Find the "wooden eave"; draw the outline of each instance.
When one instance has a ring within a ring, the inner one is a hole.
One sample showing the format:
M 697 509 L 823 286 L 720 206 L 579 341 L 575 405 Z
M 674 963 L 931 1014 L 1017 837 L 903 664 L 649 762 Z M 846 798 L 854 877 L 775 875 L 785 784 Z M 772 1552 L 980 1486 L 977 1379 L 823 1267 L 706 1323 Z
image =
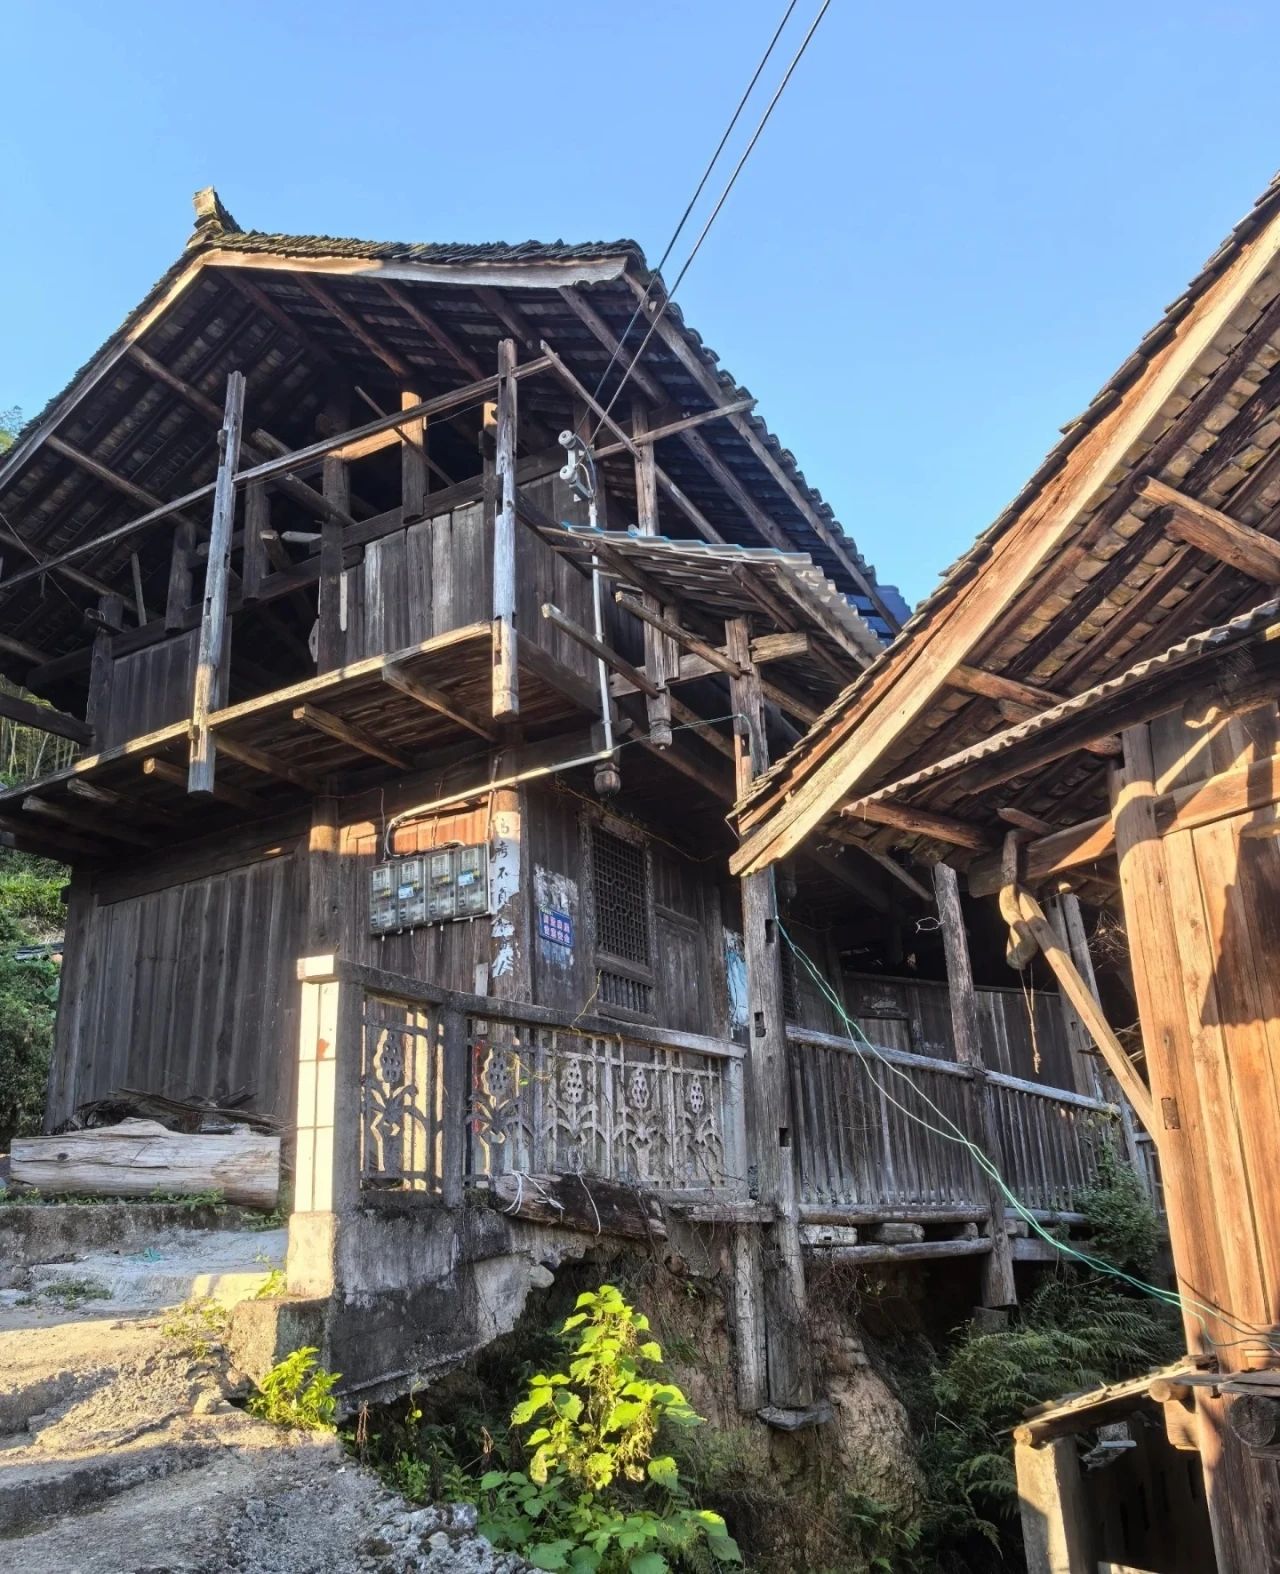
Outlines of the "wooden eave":
M 501 338 L 521 328 L 520 358 L 534 359 L 538 337 L 547 336 L 588 386 L 596 385 L 610 353 L 565 297 L 584 299 L 608 333 L 622 335 L 634 309 L 636 280 L 650 278 L 631 244 L 576 248 L 389 248 L 332 240 L 236 233 L 206 239 L 187 252 L 65 391 L 22 433 L 0 467 L 0 506 L 26 546 L 6 540 L 1 549 L 9 573 L 98 537 L 139 515 L 140 504 L 127 487 L 167 501 L 208 482 L 214 473 L 216 425 L 176 389 L 155 378 L 133 351 L 136 345 L 205 399 L 219 404 L 226 373 L 238 367 L 248 375 L 247 440 L 260 428 L 294 449 L 311 440 L 324 402 L 327 367 L 336 362 L 387 409 L 408 381 L 423 399 L 474 381 L 469 365 L 491 372 Z M 845 594 L 857 591 L 844 564 L 760 461 L 765 452 L 815 516 L 831 514 L 757 416 L 709 422 L 698 434 L 799 551 L 808 551 Z M 9 637 L 56 659 L 85 644 L 81 612 L 94 601 L 93 589 L 60 575 L 8 592 L 0 580 L 0 626 Z M 656 336 L 644 356 L 645 376 L 670 412 L 700 412 L 744 396 L 690 331 L 681 326 L 684 360 Z M 728 541 L 761 545 L 759 528 L 678 435 L 660 440 L 661 462 Z M 141 539 L 85 552 L 75 568 L 133 598 L 131 554 L 136 547 L 147 610 L 163 607 L 170 531 L 164 527 Z M 526 431 L 553 433 L 570 422 L 570 398 L 552 377 L 526 384 L 520 400 Z M 625 508 L 634 486 L 630 457 L 623 453 L 604 465 L 608 486 Z M 314 528 L 314 512 L 290 496 L 281 503 L 282 524 L 301 530 Z M 54 436 L 119 478 L 112 484 L 50 445 Z M 31 668 L 10 648 L 0 650 L 0 671 L 22 682 Z M 449 454 L 478 470 L 473 442 L 459 429 Z M 688 534 L 689 525 L 667 506 L 662 528 Z M 311 281 L 334 302 L 336 316 L 305 286 Z M 72 709 L 75 691 L 54 693 Z M 751 443 L 735 422 L 749 418 Z M 378 511 L 378 498 L 356 516 Z M 353 424 L 371 412 L 355 409 Z
M 848 802 L 1008 729 L 1008 707 L 948 680 L 960 664 L 1071 697 L 1205 628 L 1266 601 L 1272 588 L 1190 543 L 1170 527 L 1169 510 L 1142 494 L 1148 477 L 1269 537 L 1280 532 L 1280 186 L 1273 183 L 1250 215 L 1064 438 L 1019 497 L 945 577 L 883 657 L 836 700 L 803 741 L 739 802 L 735 816 L 743 843 L 732 864 L 736 873 L 757 869 L 786 854 Z M 1104 794 L 1104 761 L 1075 754 L 1039 776 L 1035 789 L 1011 800 L 1024 811 L 1062 821 L 1079 817 Z M 867 833 L 881 848 L 901 838 L 878 829 Z M 927 799 L 936 810 L 955 806 L 945 791 Z

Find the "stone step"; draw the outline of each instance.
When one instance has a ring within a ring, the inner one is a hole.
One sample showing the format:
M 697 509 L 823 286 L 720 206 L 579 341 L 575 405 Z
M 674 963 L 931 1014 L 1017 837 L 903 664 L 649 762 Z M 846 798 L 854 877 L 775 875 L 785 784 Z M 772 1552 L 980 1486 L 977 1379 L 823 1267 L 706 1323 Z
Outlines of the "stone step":
M 146 1483 L 203 1466 L 216 1458 L 222 1449 L 217 1443 L 175 1445 L 157 1442 L 116 1454 L 99 1454 L 76 1460 L 17 1462 L 7 1459 L 0 1475 L 0 1536 L 19 1535 L 43 1523 L 97 1505 Z

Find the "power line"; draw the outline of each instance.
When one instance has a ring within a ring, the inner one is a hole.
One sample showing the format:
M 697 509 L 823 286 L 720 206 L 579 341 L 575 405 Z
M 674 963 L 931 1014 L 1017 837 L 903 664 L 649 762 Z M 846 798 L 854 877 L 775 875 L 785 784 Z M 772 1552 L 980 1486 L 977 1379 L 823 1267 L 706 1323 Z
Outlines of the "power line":
M 824 0 L 761 118 L 756 128 L 671 288 L 667 290 L 648 330 L 597 424 L 591 440 L 593 445 L 605 420 L 612 410 L 679 286 L 706 239 L 798 65 L 831 4 L 831 0 Z M 648 290 L 638 305 L 637 311 L 642 307 Z
M 593 397 L 598 401 L 603 387 L 647 301 L 655 277 L 660 275 L 743 111 L 781 35 L 791 18 L 798 0 L 791 0 L 738 103 L 728 124 L 667 244 L 665 249 L 610 358 L 596 385 Z

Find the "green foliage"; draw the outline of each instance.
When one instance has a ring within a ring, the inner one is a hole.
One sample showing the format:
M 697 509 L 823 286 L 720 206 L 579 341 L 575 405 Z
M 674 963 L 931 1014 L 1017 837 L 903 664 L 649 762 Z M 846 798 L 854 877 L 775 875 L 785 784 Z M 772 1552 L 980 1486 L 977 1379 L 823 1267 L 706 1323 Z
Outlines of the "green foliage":
M 923 1569 L 928 1566 L 918 1561 L 916 1556 L 923 1534 L 921 1523 L 913 1518 L 905 1521 L 896 1507 L 862 1493 L 846 1492 L 839 1502 L 839 1526 L 841 1535 L 849 1551 L 856 1553 L 869 1574 L 906 1574 L 907 1570 Z
M 12 445 L 24 423 L 21 409 L 15 405 L 6 409 L 0 410 L 0 455 L 4 454 Z
M 938 1561 L 928 1566 L 946 1568 L 945 1553 L 986 1543 L 993 1557 L 1016 1548 L 1016 1489 L 1008 1432 L 1032 1405 L 1133 1374 L 1173 1357 L 1179 1336 L 1172 1320 L 1157 1303 L 1132 1298 L 1110 1281 L 1067 1271 L 1043 1285 L 1025 1304 L 1017 1322 L 1004 1333 L 964 1332 L 940 1362 L 907 1384 L 906 1397 L 920 1441 L 920 1458 L 930 1491 L 923 1539 Z
M 685 1428 L 701 1424 L 682 1392 L 655 1372 L 662 1360 L 661 1347 L 648 1338 L 649 1320 L 630 1306 L 614 1285 L 583 1293 L 561 1333 L 579 1335 L 567 1372 L 535 1375 L 524 1400 L 511 1413 L 513 1427 L 533 1426 L 524 1445 L 534 1450 L 526 1470 L 489 1470 L 480 1480 L 480 1529 L 496 1546 L 518 1550 L 536 1569 L 661 1574 L 673 1567 L 696 1568 L 741 1563 L 741 1555 L 719 1514 L 693 1506 L 671 1454 L 653 1455 L 654 1444 L 662 1426 Z
M 280 1267 L 274 1267 L 269 1271 L 263 1283 L 255 1293 L 253 1298 L 257 1300 L 273 1299 L 286 1294 L 286 1275 Z
M 221 1343 L 227 1326 L 228 1316 L 226 1309 L 211 1298 L 195 1298 L 184 1303 L 170 1320 L 161 1326 L 164 1336 L 173 1341 L 193 1360 L 206 1360 Z
M 1121 1158 L 1109 1142 L 1101 1146 L 1094 1182 L 1079 1194 L 1077 1205 L 1088 1221 L 1091 1254 L 1137 1276 L 1147 1273 L 1154 1262 L 1160 1243 L 1159 1222 L 1140 1178 L 1131 1166 Z
M 73 1309 L 89 1301 L 110 1299 L 112 1291 L 100 1281 L 87 1277 L 64 1279 L 50 1283 L 38 1292 L 38 1299 L 58 1302 L 64 1309 Z
M 30 939 L 15 919 L 0 909 L 0 1138 L 38 1131 L 42 1123 L 56 1009 L 58 968 L 46 959 L 19 960 L 12 953 Z
M 301 1347 L 288 1355 L 263 1377 L 257 1393 L 250 1398 L 247 1408 L 250 1414 L 284 1427 L 314 1431 L 332 1430 L 336 1403 L 332 1391 L 341 1376 L 318 1368 L 316 1361 L 318 1350 L 314 1347 Z

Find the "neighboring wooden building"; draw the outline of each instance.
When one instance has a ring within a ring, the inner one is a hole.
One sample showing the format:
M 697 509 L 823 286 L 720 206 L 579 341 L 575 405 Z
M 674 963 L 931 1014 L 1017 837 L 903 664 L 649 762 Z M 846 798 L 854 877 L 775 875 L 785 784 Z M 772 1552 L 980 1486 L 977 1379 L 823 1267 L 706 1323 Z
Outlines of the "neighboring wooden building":
M 210 192 L 186 254 L 0 465 L 6 529 L 0 669 L 56 707 L 33 718 L 81 744 L 76 763 L 0 795 L 0 837 L 73 866 L 49 1122 L 124 1088 L 248 1104 L 285 1122 L 296 1161 L 289 1285 L 320 1305 L 359 1308 L 359 1326 L 331 1363 L 366 1387 L 458 1356 L 517 1315 L 484 1275 L 511 1238 L 461 1206 L 467 1185 L 488 1189 L 514 1218 L 562 1218 L 593 1231 L 653 1231 L 641 1190 L 731 1240 L 741 1403 L 776 1420 L 818 1419 L 803 1321 L 805 1275 L 835 1261 L 943 1262 L 993 1306 L 1016 1298 L 1013 1263 L 1036 1243 L 1010 1243 L 1001 1199 L 960 1144 L 914 1123 L 877 1065 L 906 1070 L 968 1135 L 995 1145 L 1024 1197 L 1047 1218 L 1067 1218 L 1122 1118 L 1056 992 L 1011 990 L 996 948 L 975 935 L 972 986 L 950 994 L 931 888 L 880 848 L 810 843 L 781 872 L 730 879 L 730 807 L 878 655 L 904 615 L 734 383 L 681 320 L 633 245 L 397 246 L 242 232 Z M 400 1359 L 370 1355 L 376 1327 L 416 1342 Z
M 1280 1569 L 1280 1003 L 1274 981 L 1280 917 L 1280 747 L 1275 696 L 1280 667 L 1280 183 L 1275 184 L 1067 434 L 1020 496 L 924 602 L 885 657 L 851 684 L 803 740 L 739 801 L 735 818 L 744 839 L 730 866 L 747 877 L 822 837 L 966 869 L 971 897 L 996 897 L 1019 961 L 1040 949 L 1078 1001 L 1107 1063 L 1158 1148 L 1190 1355 L 1211 1362 L 1187 1378 L 1221 1574 Z M 1120 1042 L 1088 997 L 1080 945 L 1068 952 L 1044 922 L 1034 892 L 1067 887 L 1123 917 L 1141 1036 Z M 1093 1569 L 1087 1553 L 1041 1567 Z

